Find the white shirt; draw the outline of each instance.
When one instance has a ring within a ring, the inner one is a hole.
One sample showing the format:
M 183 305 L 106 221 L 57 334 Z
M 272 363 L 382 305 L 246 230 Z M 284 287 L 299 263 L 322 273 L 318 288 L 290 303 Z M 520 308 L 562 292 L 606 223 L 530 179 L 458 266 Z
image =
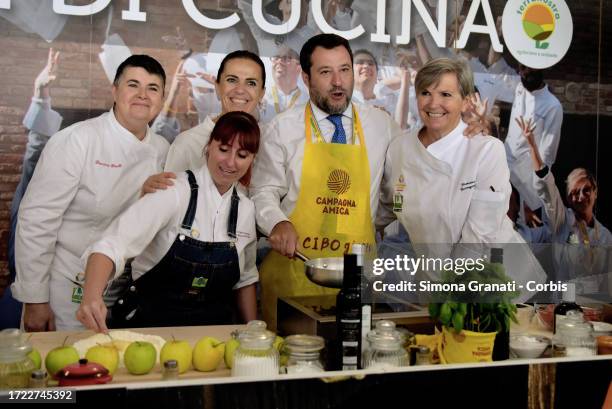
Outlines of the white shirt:
M 215 125 L 211 116 L 207 116 L 203 122 L 192 128 L 179 134 L 170 147 L 168 153 L 164 170 L 172 172 L 182 172 L 188 169 L 198 169 L 205 164 L 204 148 L 208 143 L 213 129 Z
M 145 138 L 141 141 L 119 124 L 112 111 L 101 116 L 74 124 L 54 135 L 49 141 L 43 151 L 20 207 L 15 245 L 17 277 L 12 289 L 15 298 L 23 302 L 40 303 L 49 301 L 49 279 L 51 275 L 63 276 L 72 280 L 85 269 L 80 257 L 89 244 L 97 240 L 112 220 L 139 197 L 141 188 L 147 177 L 161 171 L 168 148 L 168 142 L 148 129 Z
M 305 107 L 296 107 L 276 116 L 266 127 L 255 164 L 250 189 L 251 197 L 257 209 L 257 223 L 267 235 L 278 222 L 288 220 L 288 216 L 292 213 L 297 201 L 300 188 L 305 139 L 304 115 Z M 377 208 L 387 146 L 393 138 L 400 135 L 401 131 L 389 115 L 379 109 L 359 104 L 355 104 L 363 129 L 370 169 L 370 203 L 373 220 Z M 335 128 L 331 121 L 325 118 L 329 115 L 312 104 L 314 116 L 318 123 L 325 142 L 331 141 Z M 352 143 L 354 136 L 352 130 L 352 111 L 350 105 L 343 114 L 342 121 L 348 143 Z M 313 142 L 315 137 L 313 131 Z
M 469 139 L 462 134 L 467 125 L 461 121 L 456 128 L 446 136 L 425 148 L 418 138 L 418 129 L 406 137 L 393 140 L 388 149 L 380 212 L 377 219 L 377 226 L 384 226 L 396 216 L 408 233 L 410 241 L 430 257 L 448 257 L 454 243 L 476 243 L 493 244 L 504 249 L 504 264 L 509 275 L 523 285 L 529 280 L 542 281 L 546 277 L 544 272 L 518 232 L 514 230 L 512 223 L 506 215 L 508 208 L 511 189 L 503 144 L 495 138 L 479 135 Z M 392 214 L 394 194 L 399 191 L 402 197 L 402 209 Z M 522 295 L 521 300 L 529 298 L 530 294 L 525 290 Z
M 83 260 L 87 259 L 92 252 L 101 253 L 112 259 L 116 267 L 115 278 L 122 273 L 127 259 L 135 257 L 132 263 L 132 278 L 137 279 L 157 265 L 168 251 L 179 234 L 191 235 L 190 231 L 181 228 L 181 223 L 187 210 L 191 192 L 186 173 L 181 173 L 177 178 L 175 185 L 165 190 L 160 190 L 144 196 L 130 207 L 107 228 L 101 239 L 92 245 L 83 255 Z M 221 196 L 215 185 L 206 166 L 194 171 L 198 187 L 198 204 L 192 228 L 200 232 L 196 240 L 208 242 L 222 242 L 231 241 L 226 232 L 231 205 L 232 187 Z M 237 237 L 236 248 L 239 257 L 240 279 L 234 290 L 258 281 L 258 273 L 255 265 L 256 253 L 256 234 L 253 202 L 237 189 L 240 198 L 236 233 Z
M 520 82 L 516 88 L 510 119 L 508 133 L 505 143 L 508 163 L 511 173 L 511 182 L 519 192 L 522 198 L 532 210 L 540 207 L 541 203 L 533 186 L 533 171 L 530 154 L 530 149 L 525 138 L 522 134 L 516 120 L 520 115 L 526 120 L 533 118 L 535 125 L 534 137 L 539 152 L 543 162 L 551 168 L 555 161 L 560 141 L 563 116 L 563 109 L 558 99 L 549 91 L 547 86 L 529 93 Z
M 260 123 L 266 123 L 279 113 L 291 108 L 289 106 L 294 98 L 295 96 L 295 101 L 291 107 L 303 106 L 309 99 L 309 95 L 308 91 L 298 86 L 288 94 L 286 94 L 280 89 L 275 86 L 277 85 L 273 85 L 267 89 L 263 101 L 263 106 L 260 112 Z M 280 112 L 276 112 L 275 101 L 272 89 L 277 88 L 278 103 Z

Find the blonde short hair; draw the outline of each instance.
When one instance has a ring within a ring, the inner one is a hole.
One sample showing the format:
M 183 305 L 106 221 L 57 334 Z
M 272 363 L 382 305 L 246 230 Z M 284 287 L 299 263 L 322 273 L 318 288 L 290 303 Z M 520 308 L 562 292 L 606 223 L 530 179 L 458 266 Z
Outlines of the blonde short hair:
M 437 84 L 445 73 L 451 73 L 456 75 L 461 95 L 464 98 L 474 93 L 474 83 L 472 71 L 463 61 L 454 59 L 444 58 L 439 58 L 428 61 L 417 73 L 415 83 L 415 87 L 417 94 L 433 84 Z
M 579 181 L 583 179 L 587 179 L 591 184 L 594 191 L 597 191 L 597 183 L 595 178 L 593 174 L 584 168 L 576 168 L 569 174 L 566 180 L 566 184 L 567 194 L 569 195 L 574 185 Z

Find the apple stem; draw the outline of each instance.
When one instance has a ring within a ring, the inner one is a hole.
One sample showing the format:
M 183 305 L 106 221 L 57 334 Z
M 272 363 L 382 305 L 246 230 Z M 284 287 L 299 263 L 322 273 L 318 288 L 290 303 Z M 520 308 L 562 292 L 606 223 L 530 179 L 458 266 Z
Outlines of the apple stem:
M 177 342 L 176 341 L 174 334 L 171 334 L 171 335 L 173 342 Z
M 68 337 L 67 335 L 64 339 L 64 342 L 63 340 L 62 346 L 65 346 L 66 342 L 68 338 Z

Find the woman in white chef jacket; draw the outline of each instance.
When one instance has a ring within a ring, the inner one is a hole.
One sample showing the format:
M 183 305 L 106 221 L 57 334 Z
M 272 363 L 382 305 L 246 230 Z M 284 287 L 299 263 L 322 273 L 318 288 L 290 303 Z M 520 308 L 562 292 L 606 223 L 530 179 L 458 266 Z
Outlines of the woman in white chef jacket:
M 149 129 L 148 124 L 160 112 L 164 91 L 165 73 L 158 61 L 146 55 L 132 55 L 118 67 L 112 90 L 114 105 L 110 111 L 98 117 L 75 124 L 55 134 L 44 148 L 19 209 L 15 247 L 17 276 L 12 288 L 15 298 L 25 303 L 23 322 L 26 331 L 64 330 L 82 328 L 74 315 L 82 298 L 81 280 L 85 265 L 79 259 L 88 245 L 96 241 L 114 218 L 139 198 L 142 183 L 151 175 L 162 170 L 169 143 Z
M 84 297 L 76 317 L 89 329 L 105 332 L 107 310 L 102 298 L 103 292 L 111 277 L 117 277 L 122 271 L 127 259 L 136 257 L 132 263 L 133 282 L 124 296 L 119 299 L 111 311 L 110 327 L 144 327 L 228 324 L 233 322 L 236 310 L 245 322 L 256 317 L 255 282 L 259 280 L 255 264 L 256 234 L 253 202 L 235 187 L 240 183 L 247 187 L 254 157 L 259 147 L 260 131 L 255 118 L 245 112 L 230 112 L 218 118 L 206 148 L 207 163 L 197 170 L 181 173 L 172 188 L 145 195 L 112 223 L 100 240 L 92 245 L 82 257 L 87 260 Z
M 426 244 L 483 243 L 490 244 L 524 243 L 506 216 L 511 189 L 504 147 L 500 140 L 480 134 L 468 139 L 462 134 L 466 126 L 462 119 L 462 113 L 468 109 L 468 98 L 474 91 L 472 72 L 462 61 L 443 58 L 428 61 L 417 74 L 415 81 L 418 108 L 423 126 L 407 135 L 392 142 L 388 149 L 382 198 L 382 207 L 377 223 L 381 227 L 397 217 L 408 233 L 411 243 Z M 515 271 L 517 280 L 543 279 L 543 272 L 539 266 L 533 264 Z M 448 257 L 445 253 L 451 247 L 429 246 L 430 256 Z

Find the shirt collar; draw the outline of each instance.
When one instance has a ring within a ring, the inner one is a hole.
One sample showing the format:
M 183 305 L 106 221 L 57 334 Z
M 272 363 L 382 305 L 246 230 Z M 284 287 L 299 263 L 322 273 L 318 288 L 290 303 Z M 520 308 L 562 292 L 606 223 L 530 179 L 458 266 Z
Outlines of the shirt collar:
M 144 137 L 142 141 L 138 139 L 135 135 L 120 124 L 114 114 L 114 108 L 112 107 L 109 112 L 109 116 L 108 117 L 112 127 L 118 131 L 120 135 L 125 137 L 131 141 L 138 142 L 149 143 L 151 136 L 151 132 L 149 127 L 147 124 L 147 129 Z
M 444 153 L 464 138 L 463 132 L 467 126 L 461 119 L 458 124 L 450 133 L 433 143 L 428 146 L 427 149 L 433 156 L 440 160 Z
M 313 113 L 317 122 L 320 122 L 328 117 L 330 114 L 325 112 L 322 110 L 311 101 L 310 100 L 310 104 L 312 108 Z M 342 116 L 346 117 L 352 120 L 352 105 L 350 102 L 348 106 L 346 109 L 342 114 Z

